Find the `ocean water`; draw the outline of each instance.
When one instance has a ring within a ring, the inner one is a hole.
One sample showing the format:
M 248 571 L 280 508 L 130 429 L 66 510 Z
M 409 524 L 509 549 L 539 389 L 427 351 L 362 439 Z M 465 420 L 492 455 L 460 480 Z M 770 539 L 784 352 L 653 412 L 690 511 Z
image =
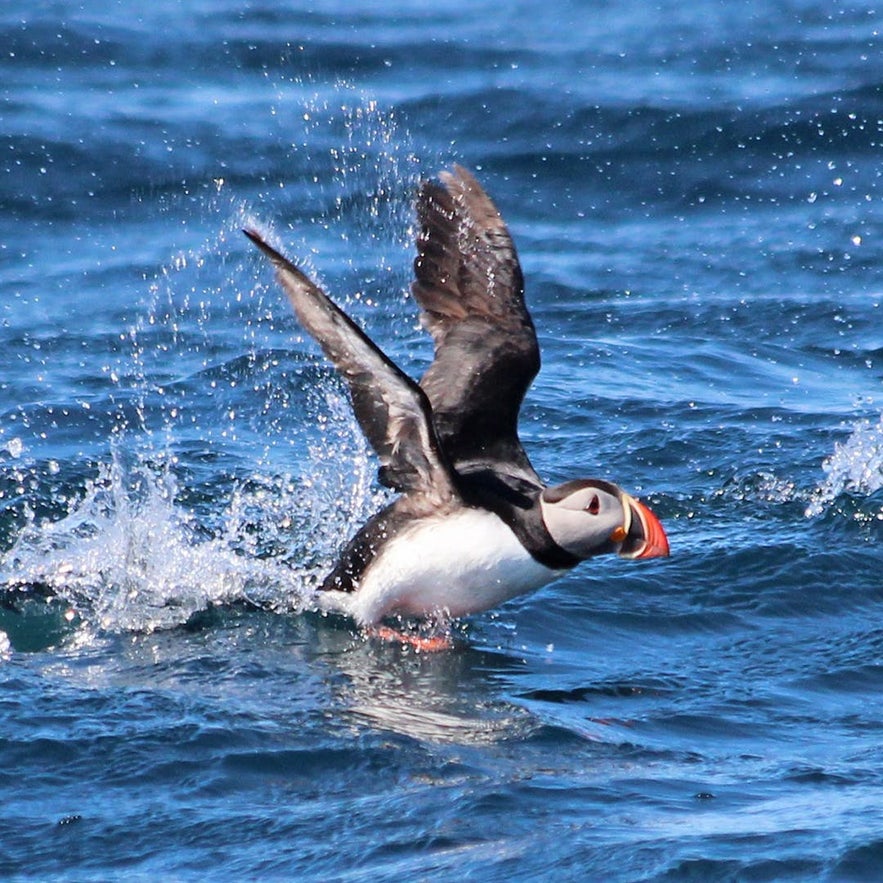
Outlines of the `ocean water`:
M 883 8 L 872 2 L 576 2 L 293 2 L 37 0 L 0 9 L 0 878 L 12 880 L 733 880 L 878 879 L 883 856 L 883 56 Z M 550 482 L 585 474 L 614 479 L 649 502 L 668 528 L 673 554 L 667 561 L 586 563 L 549 588 L 454 626 L 455 649 L 430 655 L 367 639 L 347 623 L 311 612 L 311 593 L 343 541 L 385 498 L 339 381 L 298 327 L 266 266 L 238 230 L 254 223 L 305 265 L 407 371 L 418 377 L 432 355 L 408 293 L 416 183 L 454 161 L 474 169 L 508 220 L 520 253 L 545 365 L 523 408 L 522 435 L 537 468 Z

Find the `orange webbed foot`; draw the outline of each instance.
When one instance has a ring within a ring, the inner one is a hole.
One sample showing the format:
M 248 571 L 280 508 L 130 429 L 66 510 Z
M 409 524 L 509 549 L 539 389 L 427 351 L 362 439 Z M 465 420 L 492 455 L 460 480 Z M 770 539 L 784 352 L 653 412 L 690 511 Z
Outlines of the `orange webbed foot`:
M 419 653 L 431 653 L 447 651 L 454 648 L 454 642 L 452 636 L 448 633 L 432 635 L 423 635 L 400 631 L 387 626 L 375 626 L 367 629 L 368 635 L 389 642 L 396 642 L 415 649 Z

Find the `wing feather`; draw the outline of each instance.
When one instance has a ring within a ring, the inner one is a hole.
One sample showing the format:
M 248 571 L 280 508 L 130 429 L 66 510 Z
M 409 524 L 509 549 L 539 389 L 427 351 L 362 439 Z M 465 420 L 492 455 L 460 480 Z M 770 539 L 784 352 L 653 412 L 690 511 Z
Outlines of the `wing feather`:
M 518 438 L 517 423 L 523 398 L 541 365 L 535 329 L 524 301 L 523 277 L 513 240 L 497 208 L 470 172 L 456 165 L 452 171 L 440 173 L 439 181 L 424 181 L 417 197 L 419 227 L 412 293 L 422 309 L 421 320 L 434 339 L 435 359 L 419 382 L 430 400 L 436 430 L 444 451 L 457 469 L 503 468 L 533 482 L 540 483 Z
M 274 263 L 277 277 L 302 325 L 316 340 L 347 383 L 351 396 L 355 415 L 367 439 L 381 459 L 381 479 L 386 485 L 399 491 L 413 491 L 424 495 L 431 503 L 440 505 L 456 495 L 451 469 L 442 451 L 433 426 L 430 403 L 424 391 L 395 365 L 345 313 L 330 300 L 321 289 L 283 255 L 266 243 L 256 231 L 247 229 L 242 232 Z

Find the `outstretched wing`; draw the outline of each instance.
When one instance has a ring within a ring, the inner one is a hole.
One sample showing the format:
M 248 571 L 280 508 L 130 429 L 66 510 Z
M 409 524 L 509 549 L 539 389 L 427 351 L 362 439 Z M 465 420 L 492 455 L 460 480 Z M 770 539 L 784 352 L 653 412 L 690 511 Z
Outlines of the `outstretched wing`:
M 452 171 L 440 173 L 439 182 L 424 181 L 416 198 L 419 226 L 412 292 L 423 311 L 420 319 L 435 341 L 435 359 L 420 382 L 431 403 L 434 423 L 443 450 L 456 469 L 467 471 L 493 466 L 540 484 L 520 443 L 517 430 L 518 415 L 524 395 L 540 367 L 539 349 L 533 324 L 524 302 L 522 273 L 511 235 L 494 204 L 470 172 L 456 165 Z
M 317 341 L 348 384 L 355 415 L 366 437 L 381 459 L 380 477 L 384 484 L 399 491 L 414 491 L 423 494 L 432 502 L 440 504 L 455 497 L 455 491 L 450 468 L 440 448 L 433 426 L 429 401 L 421 388 L 405 374 L 302 272 L 281 254 L 266 243 L 256 231 L 247 229 L 243 231 L 275 266 L 277 278 L 303 326 Z

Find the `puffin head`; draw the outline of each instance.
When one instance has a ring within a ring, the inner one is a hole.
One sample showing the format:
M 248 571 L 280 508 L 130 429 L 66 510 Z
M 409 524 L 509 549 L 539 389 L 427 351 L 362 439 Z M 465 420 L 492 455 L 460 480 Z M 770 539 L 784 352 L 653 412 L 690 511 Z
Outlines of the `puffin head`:
M 662 525 L 650 509 L 612 483 L 595 479 L 571 480 L 545 489 L 540 496 L 541 513 L 545 526 L 555 543 L 571 554 L 582 559 L 614 551 L 621 557 L 629 559 L 663 557 L 669 555 L 669 544 Z

